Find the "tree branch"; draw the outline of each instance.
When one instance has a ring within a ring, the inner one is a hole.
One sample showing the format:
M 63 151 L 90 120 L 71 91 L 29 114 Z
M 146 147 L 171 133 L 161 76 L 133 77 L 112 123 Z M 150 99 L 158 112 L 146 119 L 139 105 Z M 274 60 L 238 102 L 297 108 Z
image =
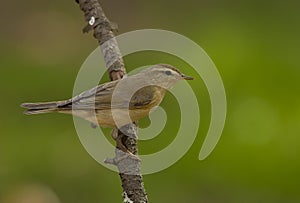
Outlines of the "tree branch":
M 88 24 L 83 30 L 84 33 L 94 30 L 94 36 L 98 41 L 105 60 L 109 75 L 111 80 L 117 80 L 122 78 L 126 73 L 124 62 L 114 34 L 115 28 L 105 15 L 98 1 L 99 0 L 75 0 L 80 5 L 80 9 L 84 12 L 85 20 Z M 124 202 L 143 203 L 147 203 L 148 201 L 140 171 L 140 162 L 136 159 L 131 158 L 122 151 L 120 147 L 120 143 L 126 147 L 131 153 L 135 155 L 138 153 L 137 136 L 137 123 L 133 123 L 122 127 L 122 130 L 118 130 L 116 152 L 116 157 L 112 160 L 106 162 L 116 165 L 118 168 L 120 177 L 122 182 Z

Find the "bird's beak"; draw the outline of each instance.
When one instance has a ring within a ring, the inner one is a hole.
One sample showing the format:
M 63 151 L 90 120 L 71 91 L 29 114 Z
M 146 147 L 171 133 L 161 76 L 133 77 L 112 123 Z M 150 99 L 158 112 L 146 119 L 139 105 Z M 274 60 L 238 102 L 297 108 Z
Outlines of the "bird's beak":
M 190 76 L 187 76 L 183 74 L 181 75 L 184 80 L 194 80 L 194 78 Z

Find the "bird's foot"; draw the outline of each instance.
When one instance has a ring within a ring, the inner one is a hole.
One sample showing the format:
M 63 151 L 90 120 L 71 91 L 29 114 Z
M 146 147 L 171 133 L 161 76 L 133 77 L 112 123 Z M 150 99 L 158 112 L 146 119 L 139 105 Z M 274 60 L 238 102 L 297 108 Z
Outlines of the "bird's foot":
M 115 140 L 117 140 L 118 136 L 118 128 L 117 127 L 113 128 L 113 129 L 111 133 L 112 138 Z
M 112 138 L 116 141 L 117 146 L 116 153 L 116 157 L 112 159 L 108 159 L 104 160 L 105 163 L 110 164 L 116 165 L 120 162 L 126 159 L 134 160 L 139 162 L 141 161 L 138 157 L 138 156 L 129 151 L 124 144 L 123 144 L 121 139 L 118 139 L 118 128 L 115 127 L 112 131 L 111 134 Z

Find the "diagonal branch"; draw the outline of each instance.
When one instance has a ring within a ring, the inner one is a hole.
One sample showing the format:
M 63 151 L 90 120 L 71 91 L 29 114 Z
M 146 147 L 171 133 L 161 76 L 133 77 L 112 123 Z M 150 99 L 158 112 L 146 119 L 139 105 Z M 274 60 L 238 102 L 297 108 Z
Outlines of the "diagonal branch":
M 115 29 L 113 25 L 105 15 L 98 1 L 99 0 L 75 0 L 80 5 L 80 9 L 84 12 L 85 20 L 88 24 L 82 31 L 87 32 L 94 30 L 94 37 L 98 40 L 105 60 L 109 75 L 111 80 L 121 79 L 126 73 L 124 62 L 114 34 Z M 121 160 L 112 162 L 118 167 L 120 177 L 122 182 L 124 202 L 143 203 L 147 203 L 148 201 L 140 171 L 140 162 L 134 159 L 126 158 L 121 159 L 124 154 L 120 149 L 119 142 L 121 142 L 131 153 L 136 155 L 138 151 L 137 138 L 137 123 L 133 123 L 122 127 L 121 132 L 119 129 L 116 141 L 117 141 L 116 154 L 115 160 Z

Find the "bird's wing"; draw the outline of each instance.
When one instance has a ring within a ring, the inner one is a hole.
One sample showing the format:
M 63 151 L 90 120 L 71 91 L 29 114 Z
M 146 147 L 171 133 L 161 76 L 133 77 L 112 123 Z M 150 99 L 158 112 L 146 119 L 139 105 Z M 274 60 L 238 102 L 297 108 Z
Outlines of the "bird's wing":
M 156 105 L 157 101 L 159 100 L 159 96 L 157 95 L 158 91 L 156 91 L 156 87 L 152 86 L 146 86 L 148 87 L 144 87 L 136 92 L 132 97 L 130 101 L 129 106 L 130 109 L 143 108 L 147 108 L 147 106 L 152 106 Z
M 128 97 L 131 91 L 127 91 L 131 85 L 134 85 L 134 81 L 131 80 L 125 81 L 122 85 L 126 86 L 121 91 L 117 91 L 114 96 L 114 100 L 115 101 L 111 102 L 114 91 L 116 87 L 120 80 L 116 80 L 118 81 L 114 81 L 102 84 L 84 92 L 61 104 L 58 108 L 79 109 L 94 109 L 98 110 L 117 109 L 130 109 L 145 108 L 150 107 L 157 105 L 161 101 L 161 97 L 160 92 L 162 91 L 157 91 L 156 87 L 152 86 L 143 87 L 133 94 L 131 98 Z
M 111 98 L 115 87 L 119 81 L 117 80 L 118 81 L 113 81 L 102 84 L 95 87 L 86 91 L 85 91 L 69 100 L 66 101 L 59 106 L 59 108 L 65 108 L 86 109 L 94 109 L 92 108 L 99 109 L 109 109 L 111 105 Z

